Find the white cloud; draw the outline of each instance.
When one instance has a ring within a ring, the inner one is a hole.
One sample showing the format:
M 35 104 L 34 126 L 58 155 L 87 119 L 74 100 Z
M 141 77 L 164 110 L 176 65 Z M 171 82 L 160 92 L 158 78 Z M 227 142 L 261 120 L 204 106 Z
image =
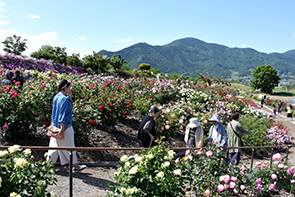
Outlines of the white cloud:
M 295 37 L 295 34 L 292 36 Z
M 5 18 L 5 16 L 4 15 L 0 15 L 0 18 Z
M 116 41 L 112 38 L 108 43 L 112 43 Z
M 27 50 L 23 53 L 26 55 L 30 55 L 32 52 L 37 51 L 41 48 L 42 44 L 43 45 L 49 44 L 52 45 L 52 41 L 57 40 L 59 36 L 58 35 L 56 29 L 55 31 L 47 32 L 37 35 L 32 35 L 25 33 L 20 33 L 14 30 L 5 30 L 0 28 L 0 41 L 4 41 L 7 37 L 12 36 L 15 34 L 18 36 L 21 36 L 21 39 L 27 39 Z M 3 45 L 4 44 L 0 43 L 0 53 L 3 54 Z
M 3 25 L 7 25 L 9 22 L 5 20 L 5 21 L 0 20 L 0 26 Z
M 88 38 L 86 36 L 82 36 L 76 37 L 72 36 L 71 38 L 73 39 L 86 40 Z
M 87 51 L 83 52 L 76 52 L 80 54 L 80 58 L 83 58 L 88 55 L 92 55 L 93 53 L 93 51 Z
M 1 0 L 0 2 L 0 6 L 5 6 L 5 5 Z
M 245 44 L 244 43 L 243 48 L 246 48 L 248 46 Z
M 35 19 L 42 19 L 36 14 L 30 14 L 32 15 L 27 15 L 26 18 Z
M 118 43 L 125 42 L 131 42 L 131 38 L 126 38 L 128 39 L 122 39 L 118 41 Z

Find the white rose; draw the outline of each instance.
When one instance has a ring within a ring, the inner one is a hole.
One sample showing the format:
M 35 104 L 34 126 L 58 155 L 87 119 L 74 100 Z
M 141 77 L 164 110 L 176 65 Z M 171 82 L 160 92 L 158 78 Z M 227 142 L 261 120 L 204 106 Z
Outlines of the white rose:
M 20 146 L 19 145 L 15 145 L 10 147 L 9 146 L 8 150 L 10 153 L 14 153 L 18 151 L 20 148 Z
M 172 172 L 176 175 L 181 175 L 181 170 L 179 169 L 175 170 Z
M 8 151 L 4 150 L 6 151 L 0 151 L 0 157 L 5 157 L 8 153 Z
M 135 158 L 135 161 L 138 162 L 142 161 L 143 157 L 139 156 Z
M 157 177 L 162 178 L 164 177 L 164 171 L 163 173 L 162 171 L 158 173 L 157 176 Z
M 136 174 L 138 172 L 138 168 L 139 167 L 135 166 L 133 167 L 129 170 L 129 174 Z
M 57 194 L 52 191 L 50 194 L 51 194 L 51 197 L 58 197 L 58 194 Z
M 120 159 L 123 163 L 124 162 L 127 160 L 128 160 L 128 156 L 127 155 L 123 155 Z
M 24 149 L 24 153 L 27 155 L 30 155 L 31 153 L 31 149 L 27 149 L 25 151 Z
M 169 167 L 170 166 L 170 162 L 166 161 L 168 162 L 165 162 L 161 165 L 164 167 Z

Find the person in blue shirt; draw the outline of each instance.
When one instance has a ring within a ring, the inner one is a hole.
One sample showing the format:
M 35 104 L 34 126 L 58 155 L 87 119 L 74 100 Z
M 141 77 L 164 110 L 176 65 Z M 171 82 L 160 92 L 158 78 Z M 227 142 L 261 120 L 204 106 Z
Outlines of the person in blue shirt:
M 55 95 L 53 102 L 52 116 L 51 120 L 51 124 L 59 129 L 58 133 L 55 137 L 51 137 L 50 140 L 49 147 L 61 147 L 65 146 L 70 147 L 75 147 L 74 140 L 74 131 L 72 126 L 73 122 L 72 117 L 72 110 L 73 108 L 71 98 L 72 91 L 72 87 L 71 83 L 64 79 L 60 81 L 58 88 L 59 93 Z M 48 154 L 53 163 L 56 163 L 58 156 L 62 165 L 68 164 L 70 160 L 69 155 L 69 151 L 63 150 L 48 150 Z M 73 151 L 73 162 L 74 172 L 78 172 L 85 169 L 87 167 L 84 165 L 82 166 L 78 165 L 76 151 Z

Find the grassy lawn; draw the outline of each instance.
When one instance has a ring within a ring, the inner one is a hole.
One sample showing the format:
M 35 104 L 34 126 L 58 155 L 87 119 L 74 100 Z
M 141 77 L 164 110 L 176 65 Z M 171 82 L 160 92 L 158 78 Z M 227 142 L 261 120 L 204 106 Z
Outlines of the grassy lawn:
M 244 85 L 239 83 L 231 83 L 231 86 L 235 87 L 237 89 L 241 89 L 243 91 L 251 91 L 251 87 L 249 86 Z
M 272 95 L 288 96 L 295 96 L 295 91 L 294 90 L 290 91 L 288 91 L 284 88 L 275 88 L 273 91 Z

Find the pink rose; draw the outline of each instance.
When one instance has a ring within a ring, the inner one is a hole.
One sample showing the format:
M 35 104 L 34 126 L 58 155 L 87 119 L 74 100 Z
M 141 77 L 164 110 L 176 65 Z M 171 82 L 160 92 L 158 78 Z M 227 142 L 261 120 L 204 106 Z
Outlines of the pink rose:
M 204 120 L 204 124 L 207 124 L 209 122 L 206 120 Z
M 178 128 L 181 130 L 183 130 L 184 129 L 182 125 Z
M 208 188 L 205 192 L 205 195 L 208 196 L 209 196 L 211 192 Z
M 235 189 L 233 190 L 234 194 L 238 194 L 239 191 Z
M 213 152 L 211 151 L 207 151 L 206 154 L 207 157 L 211 157 L 213 154 Z
M 217 189 L 218 187 L 218 191 L 223 192 L 224 190 L 224 186 L 222 185 L 218 185 Z
M 230 181 L 230 176 L 229 175 L 225 175 L 224 178 L 224 182 L 227 183 Z
M 258 184 L 262 184 L 262 180 L 259 178 L 260 179 L 256 179 L 256 183 Z
M 165 125 L 165 129 L 168 130 L 169 130 L 170 126 L 169 125 Z
M 278 153 L 272 156 L 274 157 L 272 159 L 275 161 L 279 160 L 281 157 L 282 156 Z
M 275 188 L 276 182 L 272 184 L 270 184 L 269 189 L 270 190 L 274 190 Z
M 229 184 L 229 188 L 232 189 L 234 189 L 236 187 L 236 183 L 231 181 Z
M 243 190 L 243 191 L 247 188 L 243 185 L 240 186 L 241 190 Z
M 5 130 L 9 130 L 7 129 L 9 128 L 7 124 L 6 124 L 2 127 L 4 131 Z
M 277 165 L 279 164 L 279 161 L 275 161 L 274 164 Z
M 271 177 L 274 181 L 277 177 L 277 175 L 276 174 L 272 174 Z
M 232 176 L 231 179 L 232 181 L 237 182 L 238 179 L 236 177 Z
M 262 185 L 260 184 L 258 184 L 256 188 L 259 192 L 262 188 Z
M 290 169 L 288 169 L 287 172 L 288 175 L 290 175 L 294 172 Z
M 181 124 L 183 124 L 183 119 L 180 119 L 179 122 Z

